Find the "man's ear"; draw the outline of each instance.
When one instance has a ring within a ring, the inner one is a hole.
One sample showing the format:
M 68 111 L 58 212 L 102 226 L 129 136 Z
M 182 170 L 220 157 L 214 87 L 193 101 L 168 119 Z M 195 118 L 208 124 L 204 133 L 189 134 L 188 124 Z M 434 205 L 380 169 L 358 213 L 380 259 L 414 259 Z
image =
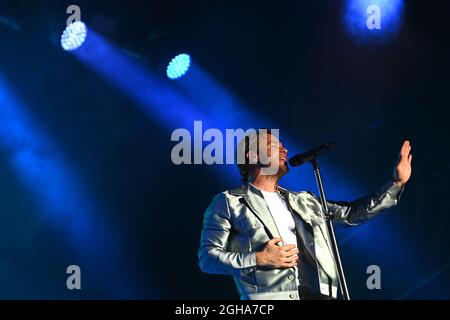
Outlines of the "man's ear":
M 258 154 L 257 156 L 256 152 L 252 151 L 248 151 L 246 155 L 249 164 L 257 164 L 258 162 Z

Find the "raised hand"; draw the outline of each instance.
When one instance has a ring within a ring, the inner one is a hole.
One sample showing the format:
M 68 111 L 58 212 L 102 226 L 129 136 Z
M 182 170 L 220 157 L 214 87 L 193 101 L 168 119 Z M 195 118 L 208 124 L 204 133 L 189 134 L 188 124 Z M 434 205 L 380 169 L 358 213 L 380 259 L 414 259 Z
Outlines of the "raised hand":
M 405 140 L 401 148 L 396 166 L 394 170 L 393 177 L 394 181 L 400 186 L 404 185 L 410 178 L 412 170 L 411 165 L 412 158 L 412 154 L 410 154 L 411 148 L 410 142 L 407 140 Z

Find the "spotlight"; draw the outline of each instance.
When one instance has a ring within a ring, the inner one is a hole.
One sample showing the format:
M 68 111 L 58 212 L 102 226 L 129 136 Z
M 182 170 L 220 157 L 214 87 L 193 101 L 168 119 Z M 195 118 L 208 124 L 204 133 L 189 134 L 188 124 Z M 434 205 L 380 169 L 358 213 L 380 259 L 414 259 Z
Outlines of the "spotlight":
M 67 26 L 63 33 L 61 37 L 61 45 L 64 50 L 68 51 L 72 51 L 78 48 L 84 43 L 87 36 L 87 29 L 84 23 L 80 21 L 77 21 Z
M 191 59 L 189 55 L 184 53 L 178 55 L 173 58 L 167 67 L 167 74 L 168 78 L 172 79 L 176 79 L 181 77 L 185 74 L 186 74 L 189 68 L 191 63 Z

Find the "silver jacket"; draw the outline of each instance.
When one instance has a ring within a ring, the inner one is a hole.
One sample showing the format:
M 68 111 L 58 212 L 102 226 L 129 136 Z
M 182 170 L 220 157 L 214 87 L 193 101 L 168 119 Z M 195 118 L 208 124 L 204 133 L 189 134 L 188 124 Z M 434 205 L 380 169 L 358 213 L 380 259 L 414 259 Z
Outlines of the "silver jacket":
M 247 185 L 240 188 L 223 192 L 216 195 L 205 212 L 198 254 L 200 268 L 203 272 L 215 274 L 227 274 L 233 277 L 241 299 L 246 300 L 274 299 L 285 300 L 299 300 L 295 269 L 291 268 L 280 269 L 272 268 L 262 268 L 256 265 L 256 252 L 264 248 L 265 243 L 271 239 L 280 236 L 273 218 L 260 191 L 251 185 Z M 319 199 L 313 193 L 305 191 L 299 192 L 292 192 L 280 187 L 279 191 L 286 199 L 291 212 L 300 216 L 310 231 L 310 239 L 306 241 L 306 248 L 314 255 L 316 262 L 320 289 L 321 293 L 336 298 L 338 283 L 335 263 L 329 245 L 329 238 Z M 400 187 L 390 180 L 376 192 L 370 195 L 348 202 L 327 201 L 330 212 L 334 216 L 333 221 L 338 221 L 352 226 L 357 225 L 373 217 L 383 210 L 396 205 L 399 199 L 404 187 Z

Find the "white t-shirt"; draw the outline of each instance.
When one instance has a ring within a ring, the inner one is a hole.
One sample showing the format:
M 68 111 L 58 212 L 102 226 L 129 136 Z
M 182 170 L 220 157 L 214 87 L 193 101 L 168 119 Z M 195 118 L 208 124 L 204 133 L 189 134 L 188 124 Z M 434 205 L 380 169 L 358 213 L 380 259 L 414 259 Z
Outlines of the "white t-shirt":
M 276 225 L 280 235 L 283 240 L 283 245 L 291 244 L 295 244 L 297 247 L 297 238 L 295 232 L 295 222 L 290 211 L 289 210 L 285 201 L 279 192 L 268 192 L 257 188 L 262 194 L 265 200 Z M 298 269 L 296 265 L 294 268 L 295 269 L 297 285 L 299 285 L 298 274 Z

